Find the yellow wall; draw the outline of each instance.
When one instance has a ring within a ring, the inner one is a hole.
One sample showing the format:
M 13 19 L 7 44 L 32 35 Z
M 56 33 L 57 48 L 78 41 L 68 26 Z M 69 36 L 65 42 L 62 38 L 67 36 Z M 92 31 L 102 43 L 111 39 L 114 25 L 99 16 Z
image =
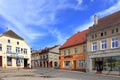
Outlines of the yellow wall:
M 66 50 L 66 55 L 68 55 L 68 49 L 70 49 L 70 53 L 73 54 L 75 54 L 74 49 L 77 48 L 78 48 L 78 53 L 76 54 L 80 54 L 83 53 L 83 46 L 87 44 L 81 44 L 79 45 L 78 45 L 66 48 L 60 50 L 61 54 L 61 56 L 64 56 L 64 50 Z

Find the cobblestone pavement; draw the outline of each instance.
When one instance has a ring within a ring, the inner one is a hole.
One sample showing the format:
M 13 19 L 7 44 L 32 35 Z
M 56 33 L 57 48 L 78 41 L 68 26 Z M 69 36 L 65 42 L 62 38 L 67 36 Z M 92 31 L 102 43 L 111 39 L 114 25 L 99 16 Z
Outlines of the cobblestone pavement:
M 73 80 L 75 79 L 63 78 L 55 77 L 44 75 L 33 73 L 37 70 L 35 69 L 27 69 L 29 70 L 25 69 L 18 69 L 20 70 L 16 69 L 5 69 L 1 71 L 0 72 L 0 80 L 64 80 L 62 79 L 67 80 Z
M 56 69 L 40 68 L 36 69 L 12 69 L 0 70 L 0 80 L 120 80 L 120 76 L 113 76 L 101 75 L 97 75 L 92 73 L 91 75 L 91 73 L 87 73 L 75 71 L 68 71 Z

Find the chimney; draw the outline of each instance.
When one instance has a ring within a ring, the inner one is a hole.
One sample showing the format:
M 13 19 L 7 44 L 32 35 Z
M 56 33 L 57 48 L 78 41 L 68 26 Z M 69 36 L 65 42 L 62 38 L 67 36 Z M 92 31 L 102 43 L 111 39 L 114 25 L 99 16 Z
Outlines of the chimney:
M 98 19 L 97 15 L 94 15 L 94 25 L 97 25 L 98 23 Z

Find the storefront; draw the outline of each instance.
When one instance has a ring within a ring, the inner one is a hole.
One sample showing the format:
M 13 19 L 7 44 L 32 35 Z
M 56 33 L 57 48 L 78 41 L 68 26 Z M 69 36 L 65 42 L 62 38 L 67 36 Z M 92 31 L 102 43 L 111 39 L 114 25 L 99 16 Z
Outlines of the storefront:
M 112 57 L 103 57 L 93 58 L 92 61 L 92 70 L 99 71 L 118 71 L 120 67 L 120 56 L 114 56 Z

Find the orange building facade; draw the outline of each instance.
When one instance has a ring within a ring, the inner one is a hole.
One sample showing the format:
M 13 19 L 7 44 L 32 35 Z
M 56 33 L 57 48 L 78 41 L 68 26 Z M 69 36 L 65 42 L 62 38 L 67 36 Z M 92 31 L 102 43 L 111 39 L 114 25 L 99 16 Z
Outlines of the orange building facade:
M 86 69 L 86 53 L 87 55 L 86 51 L 87 53 L 86 35 L 87 34 L 89 30 L 87 28 L 87 30 L 80 32 L 77 33 L 72 36 L 68 39 L 67 40 L 60 48 L 60 67 L 61 69 L 72 70 L 76 70 L 85 71 Z

